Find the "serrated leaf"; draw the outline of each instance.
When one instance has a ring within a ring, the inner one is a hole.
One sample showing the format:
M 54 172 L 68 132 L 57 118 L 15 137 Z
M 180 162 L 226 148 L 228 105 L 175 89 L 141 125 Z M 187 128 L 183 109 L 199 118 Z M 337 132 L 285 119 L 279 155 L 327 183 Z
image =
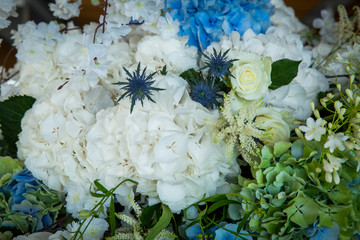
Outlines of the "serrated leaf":
M 289 84 L 297 75 L 298 71 L 298 67 L 301 61 L 295 61 L 287 59 L 282 59 L 277 61 L 272 64 L 271 78 L 272 84 L 268 87 L 273 90 L 274 90 L 282 86 Z
M 151 240 L 155 239 L 160 232 L 168 226 L 170 222 L 173 215 L 171 211 L 167 205 L 162 204 L 162 210 L 163 208 L 162 214 L 159 220 L 155 225 L 153 228 L 151 228 L 148 234 L 145 239 L 146 240 Z
M 5 149 L 8 154 L 15 156 L 17 152 L 16 143 L 18 140 L 18 135 L 21 131 L 21 121 L 26 111 L 31 108 L 34 103 L 36 99 L 32 97 L 28 96 L 14 96 L 0 103 L 0 121 L 2 133 L 4 140 Z

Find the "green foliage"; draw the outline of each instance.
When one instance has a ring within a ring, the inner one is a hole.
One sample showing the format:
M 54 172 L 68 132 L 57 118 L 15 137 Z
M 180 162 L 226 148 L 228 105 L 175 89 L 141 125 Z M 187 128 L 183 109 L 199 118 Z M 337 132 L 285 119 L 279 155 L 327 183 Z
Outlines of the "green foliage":
M 7 180 L 10 180 L 14 173 L 23 169 L 24 163 L 10 157 L 1 157 L 0 155 L 0 187 L 1 187 L 9 181 Z
M 298 71 L 298 67 L 301 61 L 294 61 L 287 59 L 282 59 L 277 61 L 272 64 L 271 77 L 272 84 L 268 87 L 273 90 L 274 90 L 282 86 L 289 84 L 297 75 Z
M 161 75 L 166 75 L 168 73 L 166 65 L 164 65 L 164 67 L 159 71 Z
M 193 85 L 197 83 L 199 81 L 201 81 L 201 77 L 200 72 L 197 72 L 197 71 L 193 69 L 190 69 L 180 74 L 180 78 L 181 77 L 187 81 L 188 83 Z
M 27 110 L 30 109 L 35 101 L 35 99 L 29 96 L 14 96 L 0 103 L 0 121 L 2 133 L 4 140 L 3 140 L 5 151 L 8 154 L 12 156 L 16 156 L 17 151 L 16 144 L 18 139 L 18 135 L 21 131 L 21 120 Z
M 84 217 L 85 219 L 81 221 L 80 225 L 75 233 L 71 239 L 74 240 L 81 239 L 84 233 L 94 218 L 99 216 L 101 213 L 105 214 L 106 210 L 104 205 L 108 200 L 110 198 L 109 218 L 111 231 L 112 235 L 115 234 L 116 221 L 115 214 L 116 216 L 113 196 L 115 190 L 125 182 L 131 182 L 136 184 L 138 183 L 130 179 L 126 179 L 113 188 L 109 190 L 104 187 L 99 181 L 101 181 L 98 179 L 94 181 L 94 184 L 101 193 L 90 191 L 90 193 L 93 197 L 100 198 L 96 205 L 94 206 L 92 210 L 88 211 L 89 210 L 84 210 L 80 211 L 79 215 Z M 85 223 L 87 218 L 90 218 L 82 232 L 80 230 Z

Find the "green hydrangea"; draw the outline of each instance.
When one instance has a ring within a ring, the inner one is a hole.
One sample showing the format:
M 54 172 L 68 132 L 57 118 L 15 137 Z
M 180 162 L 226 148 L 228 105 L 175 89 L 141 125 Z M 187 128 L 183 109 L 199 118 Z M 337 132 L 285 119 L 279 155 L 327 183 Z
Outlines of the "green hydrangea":
M 354 181 L 357 175 L 356 168 L 351 166 L 351 161 L 347 161 L 348 165 L 343 168 L 342 176 L 347 176 L 347 178 L 342 178 L 339 184 L 326 182 L 318 154 L 320 150 L 310 146 L 304 146 L 303 141 L 299 140 L 293 143 L 285 142 L 279 142 L 272 147 L 266 146 L 260 151 L 261 163 L 251 168 L 253 179 L 247 179 L 239 176 L 238 184 L 233 186 L 233 191 L 239 195 L 238 200 L 242 200 L 242 205 L 234 205 L 229 208 L 230 216 L 237 216 L 237 218 L 243 218 L 250 213 L 245 229 L 275 239 L 303 239 L 306 235 L 306 229 L 311 227 L 318 220 L 318 227 L 332 227 L 335 221 L 340 227 L 340 239 L 348 239 L 360 230 L 359 226 L 360 180 Z

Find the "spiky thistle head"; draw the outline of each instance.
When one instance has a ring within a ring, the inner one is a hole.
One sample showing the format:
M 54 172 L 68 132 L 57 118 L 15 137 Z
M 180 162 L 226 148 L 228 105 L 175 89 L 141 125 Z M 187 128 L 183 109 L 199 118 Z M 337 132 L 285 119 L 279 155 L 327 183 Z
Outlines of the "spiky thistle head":
M 209 69 L 209 74 L 213 75 L 215 79 L 216 78 L 220 78 L 224 81 L 225 81 L 224 76 L 228 75 L 233 77 L 230 72 L 229 69 L 230 68 L 233 61 L 236 61 L 236 59 L 228 60 L 226 56 L 230 49 L 229 49 L 223 53 L 221 50 L 218 54 L 214 47 L 213 50 L 213 54 L 210 54 L 210 56 L 206 55 L 202 52 L 203 55 L 206 59 L 205 65 L 202 69 L 207 68 Z
M 222 97 L 219 93 L 219 84 L 215 84 L 215 81 L 209 75 L 206 79 L 200 73 L 200 79 L 191 83 L 190 84 L 191 93 L 191 97 L 194 101 L 198 102 L 204 106 L 204 107 L 209 108 L 209 109 L 219 105 L 218 99 Z
M 128 77 L 126 78 L 129 82 L 119 82 L 113 84 L 119 85 L 123 85 L 122 89 L 126 91 L 119 97 L 118 102 L 125 97 L 131 97 L 131 103 L 130 114 L 132 111 L 136 101 L 140 100 L 140 101 L 143 106 L 143 100 L 146 98 L 151 101 L 155 103 L 155 101 L 151 98 L 152 92 L 150 91 L 156 91 L 165 90 L 160 88 L 152 87 L 152 83 L 156 82 L 151 80 L 156 73 L 156 72 L 146 76 L 146 66 L 141 74 L 140 70 L 140 62 L 139 62 L 136 70 L 131 74 L 127 69 L 123 67 L 123 68 L 126 73 Z

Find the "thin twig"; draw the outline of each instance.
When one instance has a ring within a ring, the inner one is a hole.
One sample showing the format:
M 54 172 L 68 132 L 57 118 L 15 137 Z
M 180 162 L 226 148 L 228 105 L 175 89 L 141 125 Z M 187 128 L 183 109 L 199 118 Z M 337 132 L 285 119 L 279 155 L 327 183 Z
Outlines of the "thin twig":
M 326 78 L 332 78 L 345 77 L 349 77 L 349 75 L 335 75 L 333 76 L 325 75 Z
M 71 217 L 73 215 L 69 214 L 71 215 L 66 215 L 66 216 L 62 218 L 48 226 L 43 228 L 37 232 L 41 232 L 45 231 L 50 228 L 58 224 L 60 224 L 61 226 L 62 222 L 63 222 Z

